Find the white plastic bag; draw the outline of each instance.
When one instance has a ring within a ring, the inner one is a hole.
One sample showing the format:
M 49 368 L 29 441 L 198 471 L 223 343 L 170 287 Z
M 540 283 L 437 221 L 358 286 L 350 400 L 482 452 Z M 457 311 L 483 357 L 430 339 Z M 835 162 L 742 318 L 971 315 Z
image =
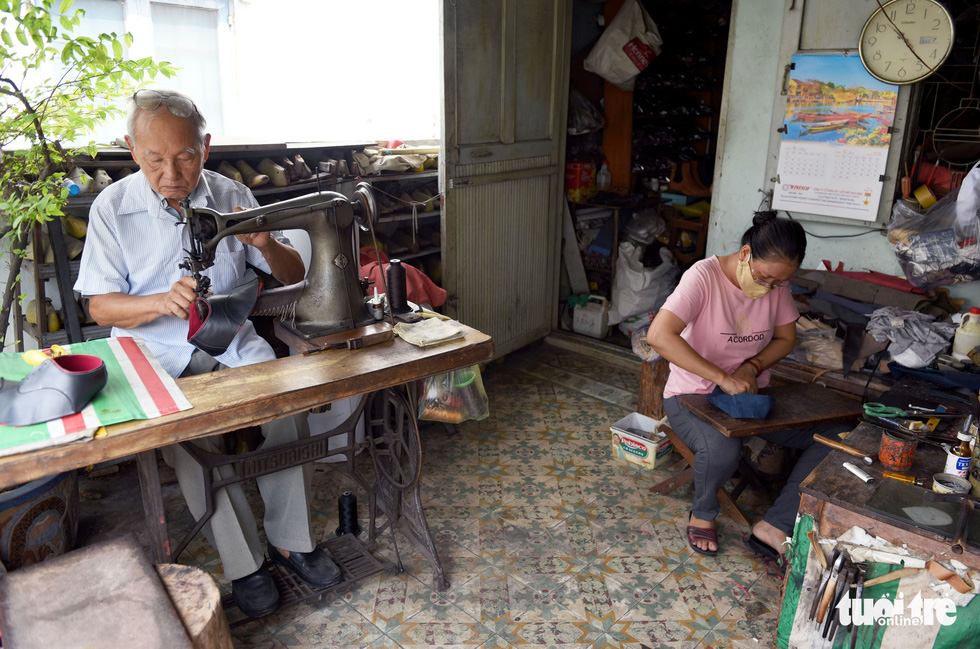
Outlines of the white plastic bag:
M 679 270 L 676 260 L 670 250 L 665 247 L 660 249 L 661 263 L 655 268 L 645 268 L 642 261 L 645 246 L 639 246 L 629 241 L 624 241 L 619 246 L 615 275 L 612 290 L 612 303 L 609 313 L 609 324 L 617 324 L 630 316 L 646 312 L 655 312 L 659 309 L 676 286 Z
M 661 51 L 662 39 L 657 26 L 638 0 L 627 0 L 600 37 L 584 62 L 584 68 L 601 76 L 609 82 L 626 91 L 633 91 L 635 78 Z

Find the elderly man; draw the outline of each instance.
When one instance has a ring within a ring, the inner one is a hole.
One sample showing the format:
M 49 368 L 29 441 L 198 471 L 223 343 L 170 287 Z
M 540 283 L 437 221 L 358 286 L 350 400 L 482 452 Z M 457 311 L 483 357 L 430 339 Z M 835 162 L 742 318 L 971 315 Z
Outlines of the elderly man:
M 112 336 L 141 336 L 167 371 L 176 378 L 274 359 L 273 351 L 247 320 L 224 353 L 215 358 L 187 343 L 188 314 L 195 297 L 195 281 L 178 267 L 189 244 L 186 228 L 179 224 L 177 206 L 186 198 L 193 207 L 207 207 L 222 212 L 258 205 L 247 187 L 204 168 L 211 143 L 204 118 L 190 98 L 175 91 L 143 89 L 132 95 L 126 141 L 141 171 L 109 186 L 94 201 L 76 290 L 90 298 L 90 312 L 99 324 L 113 327 Z M 313 543 L 308 505 L 310 465 L 256 478 L 265 506 L 264 524 L 270 557 L 314 587 L 327 587 L 341 580 L 339 568 Z M 216 493 L 215 513 L 204 530 L 221 557 L 225 576 L 231 581 L 235 601 L 243 612 L 255 618 L 272 612 L 278 605 L 278 593 L 267 569 L 253 514 L 239 485 L 231 485 Z M 217 248 L 215 264 L 205 271 L 215 294 L 227 294 L 241 280 L 247 262 L 269 273 L 286 285 L 303 279 L 304 265 L 297 251 L 266 232 L 226 237 Z M 163 449 L 166 460 L 175 468 L 182 491 L 192 514 L 199 519 L 205 512 L 202 467 L 177 445 Z M 264 449 L 310 435 L 303 415 L 276 420 L 262 426 Z M 208 451 L 224 452 L 220 435 L 195 442 Z

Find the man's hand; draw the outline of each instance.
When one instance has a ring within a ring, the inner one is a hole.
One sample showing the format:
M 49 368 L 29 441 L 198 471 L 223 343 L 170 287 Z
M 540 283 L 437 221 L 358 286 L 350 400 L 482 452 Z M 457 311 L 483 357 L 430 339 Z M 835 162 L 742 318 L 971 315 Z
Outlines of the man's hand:
M 161 315 L 172 315 L 187 320 L 189 316 L 189 309 L 198 296 L 195 292 L 196 282 L 194 278 L 189 276 L 184 276 L 178 282 L 174 283 L 170 291 L 163 295 L 163 311 Z
M 258 232 L 256 233 L 248 233 L 235 235 L 238 240 L 244 245 L 250 245 L 261 250 L 265 248 L 269 245 L 271 238 L 271 232 Z M 234 208 L 233 212 L 238 212 L 245 211 L 245 208 L 239 206 Z
M 258 232 L 256 233 L 251 233 L 235 235 L 238 240 L 245 245 L 250 245 L 261 250 L 265 248 L 269 245 L 271 237 L 271 232 Z

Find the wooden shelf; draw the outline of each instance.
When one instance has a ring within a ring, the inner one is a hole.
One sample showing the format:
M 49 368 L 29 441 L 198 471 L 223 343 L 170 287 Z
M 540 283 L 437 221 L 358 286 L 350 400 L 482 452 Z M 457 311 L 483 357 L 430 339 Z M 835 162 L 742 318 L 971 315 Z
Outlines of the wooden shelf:
M 56 269 L 54 263 L 42 263 L 38 265 L 39 277 L 43 280 L 56 278 Z M 69 261 L 69 270 L 73 278 L 77 277 L 80 267 L 80 259 L 77 259 Z M 34 262 L 25 258 L 22 262 L 22 268 L 26 271 L 33 272 Z
M 379 222 L 394 222 L 411 221 L 413 217 L 411 212 L 399 212 L 397 213 L 390 213 L 385 215 L 379 216 Z M 418 211 L 417 216 L 418 220 L 436 218 L 441 216 L 441 210 L 433 210 L 435 211 L 428 212 Z
M 400 255 L 392 255 L 390 257 L 405 261 L 435 254 L 440 253 L 441 249 L 440 247 L 430 247 L 421 249 L 418 253 L 408 253 Z
M 38 344 L 38 346 L 46 348 L 56 344 L 61 345 L 68 344 L 68 336 L 65 329 L 61 329 L 55 332 L 43 332 L 43 342 L 38 326 L 27 321 L 26 318 L 22 318 L 24 333 L 32 337 Z M 111 331 L 111 327 L 104 327 L 97 325 L 86 325 L 82 327 L 82 336 L 84 341 L 95 339 L 108 337 Z

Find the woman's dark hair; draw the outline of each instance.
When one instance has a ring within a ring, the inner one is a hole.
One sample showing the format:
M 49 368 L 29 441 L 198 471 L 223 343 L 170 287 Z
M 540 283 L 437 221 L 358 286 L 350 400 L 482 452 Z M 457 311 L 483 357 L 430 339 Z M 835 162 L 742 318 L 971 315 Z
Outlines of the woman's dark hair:
M 742 236 L 741 245 L 747 245 L 751 247 L 753 257 L 762 260 L 773 260 L 778 259 L 793 263 L 800 264 L 805 256 L 807 241 L 803 227 L 798 222 L 784 218 L 778 218 L 775 211 L 755 212 L 752 225 Z

